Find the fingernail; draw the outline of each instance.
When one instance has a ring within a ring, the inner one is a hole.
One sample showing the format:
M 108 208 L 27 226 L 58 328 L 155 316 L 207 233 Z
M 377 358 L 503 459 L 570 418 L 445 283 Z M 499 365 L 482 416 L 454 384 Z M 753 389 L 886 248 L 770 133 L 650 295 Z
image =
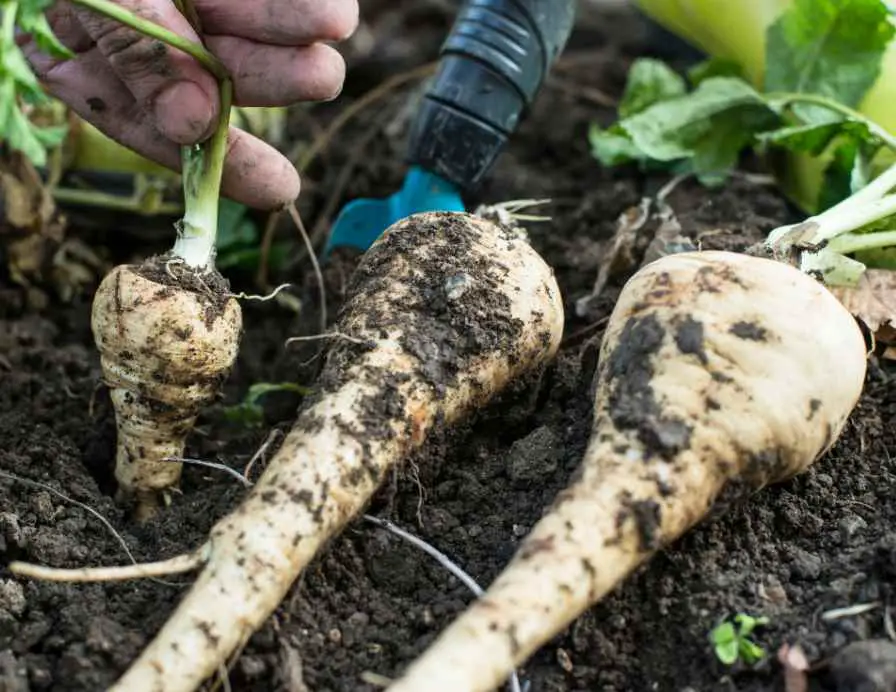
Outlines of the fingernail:
M 204 138 L 211 131 L 214 114 L 214 108 L 209 95 L 193 82 L 183 81 L 175 84 L 160 93 L 154 103 L 154 113 L 157 127 L 164 136 L 179 144 L 192 144 Z

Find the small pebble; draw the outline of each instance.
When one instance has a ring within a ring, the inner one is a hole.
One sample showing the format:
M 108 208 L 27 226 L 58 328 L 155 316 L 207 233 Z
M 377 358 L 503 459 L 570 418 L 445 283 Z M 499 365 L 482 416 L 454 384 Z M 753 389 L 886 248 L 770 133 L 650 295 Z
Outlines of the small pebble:
M 573 669 L 573 665 L 569 655 L 563 648 L 558 648 L 556 654 L 558 663 L 565 672 L 570 673 Z

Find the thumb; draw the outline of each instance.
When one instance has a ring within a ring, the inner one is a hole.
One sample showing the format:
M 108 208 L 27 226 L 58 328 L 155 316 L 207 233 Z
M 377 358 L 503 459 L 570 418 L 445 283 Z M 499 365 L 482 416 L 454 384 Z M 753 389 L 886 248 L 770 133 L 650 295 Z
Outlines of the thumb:
M 133 96 L 139 106 L 153 114 L 156 127 L 163 136 L 180 144 L 192 144 L 210 135 L 218 116 L 219 106 L 216 80 L 196 61 L 186 54 L 103 15 L 82 7 L 77 7 L 79 21 L 116 74 Z M 117 4 L 139 16 L 162 26 L 192 41 L 198 41 L 198 37 L 185 17 L 179 13 L 170 0 L 120 0 Z

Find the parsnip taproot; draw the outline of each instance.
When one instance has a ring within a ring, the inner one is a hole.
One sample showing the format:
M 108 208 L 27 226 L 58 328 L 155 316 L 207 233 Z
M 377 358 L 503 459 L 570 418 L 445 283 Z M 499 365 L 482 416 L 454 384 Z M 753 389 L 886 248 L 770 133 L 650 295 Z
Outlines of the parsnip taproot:
M 117 421 L 117 445 L 115 471 L 120 496 L 134 501 L 137 519 L 147 519 L 155 513 L 164 495 L 178 484 L 183 464 L 163 461 L 168 457 L 182 458 L 186 441 L 202 408 L 212 403 L 237 358 L 242 328 L 240 304 L 228 294 L 217 271 L 199 274 L 174 259 L 156 258 L 139 265 L 120 265 L 106 276 L 96 292 L 92 307 L 92 329 L 101 360 L 104 382 L 108 386 Z
M 604 333 L 595 380 L 595 403 L 592 434 L 578 475 L 531 531 L 508 566 L 492 584 L 388 690 L 394 692 L 485 692 L 494 689 L 519 665 L 654 554 L 704 518 L 714 505 L 802 472 L 836 441 L 862 390 L 866 366 L 866 345 L 856 321 L 825 287 L 797 269 L 778 261 L 725 252 L 704 252 L 669 255 L 641 269 L 625 286 Z
M 551 270 L 527 242 L 505 228 L 469 214 L 426 213 L 412 216 L 390 228 L 363 257 L 352 279 L 321 374 L 299 418 L 263 474 L 239 508 L 216 524 L 202 553 L 207 564 L 177 610 L 113 690 L 184 692 L 196 689 L 270 615 L 298 575 L 332 536 L 361 511 L 390 468 L 426 439 L 434 425 L 450 424 L 490 400 L 510 383 L 548 361 L 558 349 L 564 318 L 561 296 Z

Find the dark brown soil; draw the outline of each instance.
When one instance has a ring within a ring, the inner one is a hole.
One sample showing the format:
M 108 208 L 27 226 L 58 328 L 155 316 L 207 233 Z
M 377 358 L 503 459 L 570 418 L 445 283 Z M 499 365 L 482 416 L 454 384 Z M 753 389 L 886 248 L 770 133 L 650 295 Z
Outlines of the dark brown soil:
M 532 658 L 521 673 L 531 692 L 784 690 L 784 674 L 774 655 L 783 643 L 798 644 L 820 669 L 811 676 L 811 690 L 892 690 L 893 653 L 880 643 L 863 652 L 844 648 L 848 643 L 894 636 L 888 610 L 896 577 L 896 505 L 893 501 L 896 392 L 890 383 L 894 369 L 873 361 L 864 396 L 838 446 L 804 476 L 764 491 L 744 506 L 694 531 L 651 563 Z M 669 181 L 628 170 L 605 171 L 590 157 L 586 135 L 590 121 L 608 122 L 614 114 L 601 95 L 619 96 L 630 59 L 637 54 L 672 55 L 641 19 L 627 14 L 607 16 L 583 9 L 578 29 L 557 71 L 474 203 L 549 197 L 551 222 L 528 225 L 535 246 L 556 270 L 568 311 L 567 335 L 556 363 L 534 384 L 516 388 L 465 426 L 435 439 L 384 485 L 369 511 L 413 532 L 450 556 L 482 585 L 488 584 L 510 557 L 520 539 L 575 471 L 590 423 L 589 387 L 601 326 L 631 265 L 621 261 L 600 297 L 578 316 L 575 306 L 590 291 L 620 214 Z M 156 560 L 198 546 L 214 521 L 238 502 L 245 489 L 224 473 L 188 465 L 181 493 L 160 520 L 138 527 L 113 500 L 114 423 L 89 330 L 90 292 L 71 303 L 30 310 L 7 276 L 0 287 L 0 549 L 1 557 L 59 566 L 120 564 L 129 561 L 122 544 L 88 507 L 108 520 L 137 560 Z M 279 690 L 321 692 L 366 692 L 379 689 L 368 675 L 395 676 L 470 601 L 471 593 L 429 556 L 359 519 L 315 561 L 268 623 L 250 640 L 229 672 L 230 690 Z M 113 682 L 170 614 L 188 578 L 99 585 L 62 585 L 0 577 L 0 690 L 100 691 Z M 307 260 L 298 260 L 270 281 L 292 281 L 304 308 L 298 314 L 274 303 L 244 302 L 246 332 L 240 360 L 220 407 L 204 416 L 186 454 L 243 469 L 273 427 L 284 431 L 291 423 L 301 395 L 284 391 L 264 398 L 265 422 L 254 427 L 224 414 L 256 381 L 310 384 L 316 363 L 305 363 L 321 343 L 284 348 L 288 336 L 318 333 L 317 289 Z M 406 121 L 401 114 L 416 83 L 411 82 L 353 118 L 306 173 L 301 212 L 313 228 L 325 229 L 335 207 L 351 197 L 386 193 L 400 185 Z M 365 23 L 347 51 L 350 69 L 342 99 L 296 114 L 290 136 L 309 140 L 340 111 L 385 79 L 432 59 L 450 20 L 451 2 L 394 3 L 364 0 Z M 795 219 L 794 212 L 774 191 L 744 177 L 711 191 L 684 180 L 668 199 L 686 236 L 704 247 L 746 248 L 777 224 Z M 707 634 L 719 621 L 738 612 L 769 616 L 770 624 L 755 635 L 770 654 L 758 667 L 724 667 L 715 656 Z M 114 262 L 158 250 L 110 225 L 107 237 L 94 228 L 84 236 L 103 245 Z M 339 306 L 353 262 L 338 255 L 326 266 L 329 315 Z M 249 276 L 227 275 L 235 291 L 259 292 Z M 874 675 L 890 681 L 864 687 L 856 679 Z M 836 677 L 822 665 L 840 652 Z M 644 256 L 644 238 L 632 250 L 635 264 Z M 826 612 L 856 606 L 833 619 Z M 286 224 L 278 237 L 292 239 Z

